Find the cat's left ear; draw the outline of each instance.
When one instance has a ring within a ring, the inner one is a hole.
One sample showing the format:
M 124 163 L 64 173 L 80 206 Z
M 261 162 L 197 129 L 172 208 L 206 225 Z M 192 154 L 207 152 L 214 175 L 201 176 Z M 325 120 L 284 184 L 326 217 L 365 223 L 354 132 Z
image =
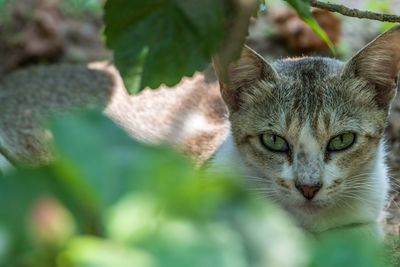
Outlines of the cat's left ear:
M 228 80 L 223 77 L 219 77 L 221 93 L 224 100 L 230 110 L 238 110 L 240 107 L 243 100 L 243 93 L 248 92 L 253 89 L 254 86 L 261 81 L 277 82 L 278 78 L 278 74 L 269 63 L 267 63 L 263 57 L 245 45 L 240 57 L 237 61 L 230 64 L 228 68 Z
M 379 36 L 367 45 L 352 58 L 346 65 L 343 74 L 342 78 L 354 77 L 364 79 L 375 87 L 376 100 L 377 104 L 380 108 L 388 108 L 390 103 L 396 92 L 397 77 L 400 70 L 400 25 L 395 27 L 394 27 Z

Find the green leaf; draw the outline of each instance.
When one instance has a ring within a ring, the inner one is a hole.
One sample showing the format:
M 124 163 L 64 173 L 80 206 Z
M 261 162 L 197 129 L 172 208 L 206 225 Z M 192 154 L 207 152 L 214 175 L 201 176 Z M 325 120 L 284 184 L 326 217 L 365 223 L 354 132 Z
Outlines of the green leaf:
M 177 84 L 183 76 L 190 76 L 196 71 L 203 70 L 210 61 L 212 55 L 216 50 L 223 37 L 225 11 L 224 6 L 224 1 L 206 0 L 201 1 L 195 0 L 108 0 L 105 6 L 105 29 L 106 43 L 114 52 L 115 63 L 120 71 L 129 92 L 134 94 L 146 87 L 156 88 L 163 84 L 170 86 Z
M 0 10 L 3 8 L 5 8 L 3 7 L 7 4 L 8 0 L 0 0 Z
M 368 0 L 365 5 L 366 5 L 366 9 L 370 11 L 383 12 L 390 13 L 392 8 L 391 7 L 391 1 L 387 0 L 382 0 L 378 1 L 374 0 Z
M 67 244 L 65 251 L 63 251 L 59 257 L 60 266 L 67 267 L 116 267 L 114 266 L 123 267 L 139 266 L 142 267 L 156 267 L 152 256 L 144 251 L 138 250 L 124 246 L 110 240 L 92 237 L 77 237 Z
M 313 16 L 310 10 L 310 4 L 309 0 L 284 0 L 287 2 L 295 9 L 299 16 L 306 24 L 310 26 L 313 31 L 326 43 L 333 54 L 336 54 L 336 52 L 333 44 L 329 37 L 326 33 L 320 26 Z
M 314 257 L 309 267 L 334 267 L 341 266 L 364 267 L 389 267 L 385 258 L 385 254 L 381 243 L 371 236 L 371 232 L 368 228 L 368 223 L 367 225 L 357 226 L 350 227 L 336 230 L 327 231 L 319 236 L 318 241 L 315 245 Z
M 72 191 L 76 192 L 75 197 L 79 198 L 93 209 L 101 210 L 107 206 L 114 203 L 127 193 L 137 190 L 159 190 L 161 195 L 164 178 L 169 176 L 178 184 L 185 179 L 189 179 L 191 171 L 186 161 L 178 154 L 164 148 L 157 148 L 144 145 L 136 141 L 109 119 L 98 113 L 82 113 L 63 117 L 51 123 L 51 128 L 54 135 L 56 152 L 58 159 L 54 167 L 56 174 L 62 178 Z
M 59 205 L 58 198 L 57 180 L 47 168 L 33 169 L 19 170 L 6 175 L 0 178 L 0 193 L 1 197 L 0 206 L 0 266 L 34 266 L 31 262 L 36 262 L 40 257 L 42 262 L 47 257 L 52 257 L 53 249 L 49 251 L 49 247 L 53 247 L 55 251 L 58 246 L 67 239 L 74 233 L 75 222 L 68 211 L 61 205 Z M 41 266 L 49 266 L 46 263 Z
M 70 16 L 78 16 L 86 14 L 101 14 L 102 10 L 102 0 L 62 0 L 60 6 L 61 11 L 65 13 Z
M 259 6 L 258 11 L 261 12 L 265 12 L 267 8 L 267 0 L 259 0 Z
M 213 212 L 215 203 L 236 194 L 240 196 L 240 191 L 235 182 L 226 182 L 215 175 L 212 180 L 208 179 L 195 171 L 193 166 L 179 154 L 164 147 L 153 147 L 141 144 L 130 137 L 110 120 L 99 113 L 85 113 L 72 116 L 64 116 L 60 119 L 53 121 L 51 128 L 54 135 L 55 149 L 58 159 L 52 168 L 55 175 L 71 194 L 71 198 L 78 199 L 82 206 L 99 214 L 129 194 L 140 192 L 155 195 L 169 212 L 181 215 L 203 217 Z
M 28 173 L 26 172 L 19 173 L 19 175 L 6 176 L 0 178 L 0 193 L 1 197 L 0 206 L 0 227 L 13 235 L 8 236 L 13 246 L 19 249 L 25 246 L 23 241 L 24 237 L 27 233 L 26 222 L 28 219 L 28 214 L 33 202 L 48 191 L 48 184 L 44 179 L 43 174 L 33 171 Z M 4 260 L 0 259 L 0 263 Z
M 9 4 L 9 0 L 0 0 L 0 22 L 1 24 L 5 22 L 5 21 L 4 17 L 8 18 L 10 16 L 7 13 L 7 7 Z

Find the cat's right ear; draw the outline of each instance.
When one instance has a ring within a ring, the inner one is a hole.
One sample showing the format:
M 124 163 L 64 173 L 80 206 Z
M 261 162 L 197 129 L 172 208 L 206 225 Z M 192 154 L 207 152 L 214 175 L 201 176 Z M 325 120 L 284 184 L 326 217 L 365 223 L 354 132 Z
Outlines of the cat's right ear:
M 342 74 L 344 78 L 360 78 L 367 82 L 375 88 L 375 99 L 378 107 L 387 109 L 391 101 L 395 95 L 398 75 L 400 68 L 400 26 L 395 26 L 378 37 L 367 45 L 352 58 L 346 65 Z
M 243 92 L 254 89 L 254 87 L 261 81 L 275 82 L 278 78 L 278 75 L 271 65 L 264 60 L 263 57 L 258 54 L 247 46 L 244 46 L 240 57 L 237 61 L 230 64 L 228 68 L 228 77 L 219 77 L 221 92 L 222 97 L 230 110 L 238 110 L 243 100 L 242 98 Z

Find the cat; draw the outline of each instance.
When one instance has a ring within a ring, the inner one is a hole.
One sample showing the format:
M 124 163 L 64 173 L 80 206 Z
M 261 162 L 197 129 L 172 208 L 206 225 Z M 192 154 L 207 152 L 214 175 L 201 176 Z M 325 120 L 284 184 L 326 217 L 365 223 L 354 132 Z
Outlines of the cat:
M 53 159 L 46 147 L 52 135 L 40 125 L 48 113 L 62 113 L 82 106 L 103 108 L 105 113 L 135 138 L 152 143 L 167 142 L 180 148 L 208 171 L 213 171 L 236 166 L 249 187 L 286 209 L 304 229 L 314 233 L 354 225 L 370 225 L 379 232 L 378 221 L 384 208 L 389 188 L 385 159 L 385 151 L 383 133 L 391 102 L 395 95 L 397 78 L 400 66 L 400 27 L 395 27 L 378 37 L 346 63 L 331 58 L 307 57 L 282 60 L 269 64 L 255 52 L 245 47 L 239 60 L 230 66 L 227 80 L 221 78 L 219 82 L 210 72 L 198 73 L 171 89 L 146 90 L 136 96 L 128 96 L 116 68 L 106 63 L 97 63 L 87 66 L 62 65 L 30 68 L 14 72 L 0 82 L 0 150 L 13 164 L 44 164 Z
M 400 69 L 400 27 L 397 26 L 377 38 L 359 52 L 347 64 L 331 58 L 311 57 L 286 59 L 270 64 L 250 48 L 245 48 L 239 60 L 229 68 L 230 82 L 221 82 L 222 96 L 229 110 L 229 118 L 231 125 L 231 132 L 209 163 L 211 169 L 217 169 L 226 166 L 237 166 L 251 188 L 288 210 L 303 228 L 316 233 L 341 227 L 371 224 L 372 231 L 379 231 L 379 226 L 375 225 L 381 217 L 388 196 L 389 182 L 385 160 L 385 144 L 383 133 L 391 102 L 396 93 L 397 76 Z

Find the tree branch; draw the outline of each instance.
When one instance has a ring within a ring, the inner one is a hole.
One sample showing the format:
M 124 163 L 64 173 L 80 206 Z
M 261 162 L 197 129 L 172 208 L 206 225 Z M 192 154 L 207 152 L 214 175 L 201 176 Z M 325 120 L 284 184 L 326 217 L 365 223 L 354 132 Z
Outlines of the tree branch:
M 213 62 L 214 68 L 218 77 L 220 81 L 226 82 L 228 78 L 227 72 L 229 63 L 230 63 L 239 57 L 241 51 L 247 35 L 250 22 L 250 18 L 257 8 L 259 1 L 255 0 L 233 0 L 231 8 L 232 8 L 232 17 L 229 18 L 226 25 L 226 34 L 223 41 L 221 47 L 213 57 Z
M 400 23 L 400 16 L 395 15 L 391 14 L 378 13 L 369 11 L 365 11 L 346 7 L 342 5 L 329 3 L 330 2 L 323 2 L 316 0 L 310 0 L 310 5 L 314 7 L 330 11 L 339 13 L 343 15 L 351 17 L 362 18 L 381 21 L 390 22 L 394 22 Z

